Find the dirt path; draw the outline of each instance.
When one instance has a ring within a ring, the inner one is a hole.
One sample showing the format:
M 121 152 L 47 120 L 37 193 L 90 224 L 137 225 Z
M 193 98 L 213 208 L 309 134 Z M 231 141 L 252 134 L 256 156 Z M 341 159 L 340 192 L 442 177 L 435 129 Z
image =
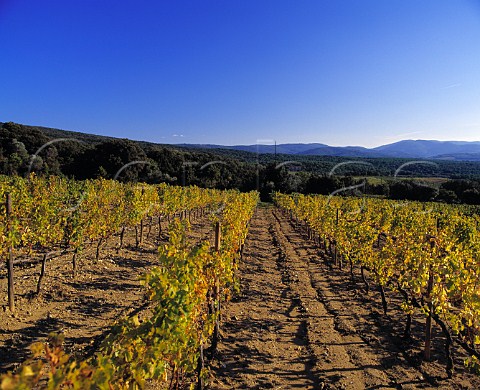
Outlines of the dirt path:
M 401 338 L 404 316 L 399 308 L 400 300 L 392 294 L 388 296 L 389 314 L 383 315 L 379 294 L 376 290 L 364 295 L 358 275 L 356 287 L 351 283 L 347 271 L 331 267 L 325 256 L 281 213 L 270 207 L 259 207 L 252 221 L 241 264 L 241 292 L 228 305 L 222 319 L 222 337 L 217 357 L 213 362 L 210 389 L 421 389 L 480 389 L 480 378 L 469 373 L 462 367 L 463 356 L 456 351 L 456 373 L 452 380 L 447 379 L 444 368 L 443 341 L 436 329 L 432 363 L 425 363 L 420 359 L 424 318 L 420 316 L 414 320 L 412 331 L 413 339 L 407 343 Z M 71 277 L 70 255 L 49 262 L 42 292 L 39 297 L 32 297 L 39 271 L 39 264 L 16 267 L 17 314 L 11 315 L 6 309 L 6 301 L 2 302 L 3 312 L 0 318 L 0 372 L 13 368 L 27 357 L 28 346 L 35 340 L 41 340 L 51 331 L 61 331 L 65 333 L 67 352 L 83 356 L 94 351 L 114 321 L 134 311 L 149 310 L 138 277 L 158 262 L 157 245 L 167 239 L 165 230 L 159 242 L 158 231 L 153 226 L 150 236 L 136 249 L 133 230 L 127 233 L 125 247 L 117 254 L 118 237 L 113 237 L 102 251 L 101 262 L 94 261 L 95 250 L 86 251 L 81 256 L 76 277 Z M 192 244 L 205 239 L 213 240 L 213 228 L 207 216 L 193 222 L 188 237 Z M 6 290 L 4 270 L 0 270 L 0 288 Z
M 211 388 L 226 389 L 245 389 L 290 388 L 309 389 L 318 388 L 312 370 L 315 364 L 315 359 L 310 349 L 303 310 L 298 299 L 294 297 L 290 287 L 289 275 L 285 272 L 285 261 L 281 258 L 279 248 L 273 243 L 272 220 L 271 212 L 261 209 L 252 221 L 249 234 L 249 239 L 244 252 L 244 260 L 241 271 L 242 294 L 236 298 L 229 307 L 223 326 L 224 333 L 219 351 L 220 360 L 216 374 L 218 381 Z
M 420 389 L 437 388 L 480 389 L 480 379 L 460 368 L 452 380 L 447 380 L 440 354 L 435 362 L 426 364 L 416 357 L 420 350 L 414 338 L 413 346 L 406 346 L 401 338 L 394 335 L 401 332 L 395 317 L 384 318 L 378 293 L 371 293 L 365 298 L 349 281 L 347 272 L 332 269 L 322 260 L 322 254 L 299 233 L 281 213 L 261 206 L 252 222 L 241 265 L 241 294 L 228 305 L 222 327 L 222 339 L 217 360 L 213 362 L 211 389 L 290 389 L 295 388 L 310 389 Z M 398 309 L 398 321 L 402 315 Z

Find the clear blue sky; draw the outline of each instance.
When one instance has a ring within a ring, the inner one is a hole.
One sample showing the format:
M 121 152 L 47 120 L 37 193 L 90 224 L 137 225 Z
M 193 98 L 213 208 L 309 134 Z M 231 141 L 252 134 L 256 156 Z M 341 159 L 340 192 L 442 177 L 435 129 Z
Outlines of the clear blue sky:
M 335 145 L 375 146 L 403 139 L 480 140 L 480 0 L 211 0 L 188 1 L 100 0 L 0 0 L 0 120 L 166 143 L 254 144 L 259 140 L 275 140 L 279 142 L 319 142 Z

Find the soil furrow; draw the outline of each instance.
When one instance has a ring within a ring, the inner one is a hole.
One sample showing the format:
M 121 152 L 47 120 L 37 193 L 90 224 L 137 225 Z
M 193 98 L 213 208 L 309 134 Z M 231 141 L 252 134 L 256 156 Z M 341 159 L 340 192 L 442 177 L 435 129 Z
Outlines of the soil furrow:
M 350 281 L 348 271 L 335 269 L 326 260 L 325 255 L 298 230 L 281 212 L 270 207 L 260 207 L 251 225 L 240 267 L 241 293 L 231 302 L 227 304 L 222 326 L 222 338 L 217 357 L 212 363 L 211 389 L 313 388 L 318 389 L 479 389 L 479 379 L 464 369 L 460 370 L 452 380 L 447 380 L 440 354 L 434 362 L 423 363 L 418 354 L 421 350 L 421 317 L 416 323 L 417 335 L 407 343 L 401 336 L 404 316 L 399 308 L 400 300 L 392 296 L 388 297 L 391 314 L 384 316 L 378 291 L 372 291 L 367 295 Z
M 336 329 L 335 318 L 317 296 L 317 292 L 312 283 L 308 267 L 308 255 L 302 247 L 303 242 L 296 242 L 294 232 L 284 231 L 284 222 L 275 214 L 275 234 L 288 260 L 289 271 L 296 276 L 296 283 L 292 286 L 299 296 L 307 318 L 310 342 L 314 355 L 318 357 L 315 368 L 316 373 L 324 388 L 353 389 L 361 389 L 366 387 L 361 366 L 357 366 L 351 358 L 347 345 L 352 341 L 346 340 L 343 334 Z M 383 377 L 383 382 L 388 381 Z
M 209 388 L 218 389 L 264 389 L 268 388 L 285 389 L 310 389 L 319 388 L 311 369 L 315 363 L 309 346 L 308 333 L 308 324 L 298 298 L 292 290 L 292 276 L 285 273 L 285 262 L 272 234 L 272 218 L 270 209 L 260 208 L 252 221 L 244 252 L 244 260 L 241 265 L 241 294 L 229 303 L 223 323 L 223 338 L 213 368 L 214 379 Z
M 363 383 L 366 388 L 397 388 L 406 389 L 429 388 L 443 389 L 460 388 L 477 388 L 478 379 L 463 370 L 452 381 L 446 378 L 443 362 L 422 363 L 421 349 L 412 353 L 411 341 L 403 340 L 398 322 L 403 322 L 403 318 L 398 299 L 392 296 L 389 300 L 392 316 L 382 314 L 380 295 L 376 290 L 367 297 L 363 296 L 350 280 L 348 270 L 340 271 L 327 266 L 324 260 L 325 255 L 291 224 L 280 212 L 276 211 L 275 215 L 279 229 L 286 237 L 287 244 L 293 248 L 298 257 L 307 267 L 311 285 L 317 292 L 317 299 L 322 302 L 329 315 L 333 317 L 333 328 L 340 333 L 351 363 L 355 364 L 363 373 Z M 362 388 L 362 383 L 358 382 L 354 388 Z M 437 334 L 438 342 L 442 342 L 441 337 Z M 418 343 L 422 341 L 417 339 L 412 344 Z

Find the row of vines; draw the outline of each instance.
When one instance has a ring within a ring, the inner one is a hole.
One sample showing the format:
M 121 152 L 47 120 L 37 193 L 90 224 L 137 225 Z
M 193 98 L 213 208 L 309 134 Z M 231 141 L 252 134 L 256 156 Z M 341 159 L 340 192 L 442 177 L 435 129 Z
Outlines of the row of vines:
M 79 181 L 56 177 L 42 178 L 33 175 L 27 178 L 0 176 L 0 199 L 5 200 L 9 194 L 12 209 L 8 217 L 5 209 L 6 203 L 0 202 L 0 252 L 3 256 L 9 247 L 30 249 L 64 247 L 80 249 L 88 242 L 96 242 L 106 239 L 123 228 L 136 226 L 148 216 L 170 216 L 178 212 L 185 212 L 222 202 L 223 195 L 221 191 L 201 189 L 197 187 L 177 187 L 164 184 L 150 185 L 131 183 L 123 184 L 116 181 L 103 179 Z
M 218 190 L 203 190 L 197 187 L 177 187 L 164 184 L 150 185 L 131 183 L 124 184 L 111 180 L 100 179 L 96 180 L 78 181 L 56 177 L 43 178 L 32 175 L 26 179 L 19 177 L 0 177 L 0 199 L 6 200 L 0 204 L 0 256 L 9 258 L 8 270 L 12 280 L 12 264 L 15 257 L 19 262 L 23 259 L 30 261 L 33 254 L 42 254 L 42 272 L 38 282 L 37 295 L 40 289 L 46 261 L 50 258 L 67 253 L 72 252 L 72 273 L 75 275 L 79 255 L 87 246 L 96 245 L 96 257 L 98 261 L 102 245 L 117 232 L 120 238 L 118 249 L 122 248 L 125 229 L 135 229 L 137 247 L 142 242 L 144 222 L 149 218 L 150 227 L 154 218 L 158 221 L 159 235 L 162 231 L 162 221 L 169 221 L 176 215 L 189 216 L 205 212 L 206 208 L 216 209 L 222 204 L 224 195 Z M 9 308 L 14 311 L 13 292 L 13 280 L 9 281 Z
M 137 229 L 140 241 L 144 221 L 157 217 L 159 225 L 164 220 L 168 221 L 169 242 L 159 249 L 159 264 L 141 277 L 152 305 L 148 315 L 128 317 L 114 325 L 97 353 L 90 359 L 78 361 L 69 356 L 62 348 L 62 335 L 53 335 L 48 343 L 32 344 L 32 357 L 15 372 L 4 375 L 1 379 L 0 389 L 11 389 L 43 387 L 51 389 L 62 388 L 91 389 L 142 388 L 152 381 L 163 383 L 164 387 L 176 388 L 188 382 L 200 389 L 207 374 L 203 359 L 215 352 L 218 337 L 221 302 L 229 298 L 235 285 L 235 273 L 252 214 L 258 201 L 258 193 L 243 194 L 236 191 L 205 190 L 194 187 L 177 187 L 165 185 L 126 184 L 100 179 L 80 182 L 56 177 L 42 178 L 32 176 L 27 179 L 0 177 L 0 198 L 10 198 L 11 206 L 5 202 L 0 214 L 0 253 L 4 259 L 11 252 L 23 254 L 56 248 L 74 251 L 74 256 L 89 244 L 96 243 L 98 252 L 101 242 L 118 233 L 121 239 L 125 228 Z M 211 211 L 212 226 L 217 228 L 215 245 L 206 240 L 194 246 L 187 242 L 186 235 L 190 225 L 188 216 L 206 208 Z
M 367 293 L 370 287 L 366 277 L 367 272 L 379 289 L 385 315 L 388 309 L 386 290 L 398 293 L 403 299 L 402 308 L 406 317 L 404 338 L 410 338 L 413 315 L 425 315 L 425 337 L 424 358 L 429 361 L 431 352 L 432 324 L 436 323 L 441 329 L 446 341 L 445 347 L 448 376 L 452 377 L 453 369 L 452 345 L 455 341 L 470 354 L 466 364 L 478 369 L 480 360 L 480 242 L 479 217 L 473 209 L 443 204 L 408 202 L 401 203 L 387 200 L 368 198 L 286 195 L 276 193 L 275 198 L 276 205 L 305 228 L 309 238 L 313 240 L 330 255 L 333 262 L 341 268 L 345 266 L 349 267 L 351 278 L 355 281 L 354 270 L 359 268 Z

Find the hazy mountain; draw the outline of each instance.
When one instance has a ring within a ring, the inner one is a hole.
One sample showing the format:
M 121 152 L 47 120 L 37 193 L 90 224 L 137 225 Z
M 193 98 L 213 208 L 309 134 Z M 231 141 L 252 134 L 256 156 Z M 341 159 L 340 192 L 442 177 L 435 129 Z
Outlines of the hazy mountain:
M 228 149 L 245 151 L 255 153 L 262 153 L 293 154 L 316 154 L 314 153 L 304 153 L 317 148 L 332 148 L 326 144 L 314 143 L 304 144 L 300 143 L 296 143 L 294 144 L 265 145 L 264 144 L 246 145 L 236 145 L 232 146 L 209 144 L 184 144 L 176 145 L 183 147 L 209 149 Z
M 448 154 L 438 155 L 433 158 L 440 160 L 463 161 L 480 161 L 480 153 L 455 153 L 453 154 Z
M 184 144 L 180 146 L 190 147 L 239 150 L 256 153 L 272 153 L 298 155 L 308 155 L 350 157 L 354 158 L 359 157 L 379 158 L 383 157 L 404 158 L 437 159 L 451 160 L 480 161 L 480 142 L 446 141 L 424 140 L 405 140 L 373 148 L 368 148 L 357 146 L 336 147 L 318 143 L 304 144 L 297 143 L 293 144 L 280 144 L 275 147 L 274 145 L 237 145 L 233 146 L 211 145 L 196 145 Z
M 391 157 L 422 158 L 443 158 L 448 155 L 452 159 L 456 159 L 456 154 L 460 155 L 480 153 L 480 142 L 445 141 L 427 140 L 405 140 L 394 143 L 373 148 L 374 150 Z
M 362 157 L 369 158 L 406 158 L 433 159 L 459 161 L 480 161 L 480 142 L 423 140 L 405 140 L 373 148 L 368 148 L 357 146 L 349 146 L 341 147 L 328 145 L 320 143 L 292 143 L 273 145 L 237 145 L 231 146 L 211 144 L 183 144 L 171 145 L 189 148 L 208 149 L 222 149 L 267 154 L 272 154 L 303 155 L 324 156 L 358 158 Z M 27 128 L 38 129 L 51 138 L 73 137 L 88 143 L 94 143 L 114 139 L 110 137 L 43 127 L 22 125 Z M 139 141 L 143 145 L 156 145 L 151 142 Z
M 325 146 L 309 149 L 303 152 L 298 153 L 296 154 L 309 155 L 337 156 L 340 157 L 387 157 L 387 155 L 367 148 L 355 146 L 338 147 L 334 147 L 325 145 Z

